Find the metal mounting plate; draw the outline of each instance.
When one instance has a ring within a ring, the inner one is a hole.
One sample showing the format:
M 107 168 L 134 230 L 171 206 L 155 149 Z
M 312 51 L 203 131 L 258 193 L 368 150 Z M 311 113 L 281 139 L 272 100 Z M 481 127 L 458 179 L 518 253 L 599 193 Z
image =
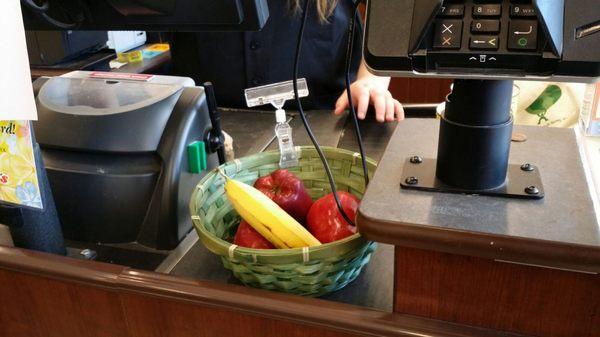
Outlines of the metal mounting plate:
M 447 185 L 440 181 L 436 176 L 436 167 L 437 161 L 434 159 L 421 158 L 417 156 L 419 160 L 407 159 L 403 170 L 401 182 L 402 189 L 408 189 L 433 192 L 492 196 L 525 199 L 533 199 L 538 200 L 544 198 L 544 190 L 541 177 L 538 168 L 534 166 L 529 166 L 531 171 L 523 170 L 521 165 L 509 165 L 507 180 L 505 184 L 498 188 L 489 190 L 469 190 Z

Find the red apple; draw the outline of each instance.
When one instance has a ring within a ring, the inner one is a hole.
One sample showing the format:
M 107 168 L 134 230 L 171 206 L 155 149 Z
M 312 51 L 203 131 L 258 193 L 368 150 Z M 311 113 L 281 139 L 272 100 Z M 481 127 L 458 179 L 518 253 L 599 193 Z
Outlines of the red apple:
M 266 239 L 244 220 L 242 220 L 239 225 L 236 234 L 234 238 L 234 244 L 243 247 L 254 249 L 274 249 L 275 247 Z
M 301 224 L 305 223 L 306 217 L 313 203 L 313 202 L 302 181 L 287 170 L 277 170 L 267 176 L 259 178 L 253 186 L 259 190 L 271 199 Z
M 315 202 L 311 208 L 307 217 L 307 225 L 310 232 L 322 243 L 328 243 L 340 240 L 350 236 L 357 232 L 357 228 L 353 225 L 347 223 L 339 211 L 336 203 L 333 194 L 329 194 Z M 342 207 L 347 216 L 354 221 L 355 217 L 360 201 L 356 196 L 347 192 L 338 192 Z

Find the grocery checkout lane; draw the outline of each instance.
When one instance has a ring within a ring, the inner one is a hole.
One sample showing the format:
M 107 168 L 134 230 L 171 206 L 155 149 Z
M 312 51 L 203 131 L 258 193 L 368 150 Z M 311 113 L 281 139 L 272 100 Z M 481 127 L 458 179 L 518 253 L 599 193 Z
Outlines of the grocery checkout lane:
M 199 305 L 223 300 L 217 290 L 250 296 L 248 300 L 260 303 L 264 298 L 293 303 L 299 299 L 290 295 L 267 295 L 262 291 L 248 290 L 224 268 L 219 258 L 206 249 L 197 239 L 197 234 L 193 231 L 177 248 L 169 252 L 144 251 L 137 247 L 119 245 L 87 246 L 99 253 L 98 260 L 133 268 L 114 268 L 100 263 L 53 257 L 2 247 L 2 269 L 24 272 L 48 280 L 64 280 L 63 286 L 77 280 L 95 288 L 98 281 L 104 281 L 103 286 L 116 292 L 127 291 L 139 292 L 170 298 L 176 302 L 184 300 Z M 419 265 L 435 259 L 432 255 L 427 260 L 413 252 L 423 253 L 427 251 L 411 248 L 418 239 L 411 239 L 408 245 L 405 240 L 387 237 L 380 241 L 397 240 L 396 247 L 381 243 L 371 260 L 357 280 L 344 289 L 320 299 L 302 299 L 298 306 L 308 311 L 300 314 L 294 319 L 309 320 L 311 324 L 340 326 L 346 324 L 361 322 L 375 325 L 376 327 L 355 326 L 343 328 L 362 334 L 370 333 L 384 335 L 424 332 L 434 335 L 482 336 L 492 332 L 462 326 L 458 327 L 434 321 L 417 319 L 412 316 L 387 315 L 394 310 L 394 302 L 406 297 L 394 298 L 395 281 L 414 280 L 415 275 L 414 268 L 404 264 L 400 265 L 402 272 L 394 267 L 395 261 L 406 261 L 417 260 Z M 357 145 L 346 119 L 323 118 L 323 114 L 314 113 L 316 131 L 325 146 L 339 145 L 354 151 Z M 224 110 L 222 115 L 223 128 L 236 138 L 251 132 L 238 121 L 246 118 L 254 123 L 271 124 L 272 113 Z M 387 139 L 393 137 L 395 125 L 385 126 L 385 133 L 377 123 L 372 122 L 365 125 L 365 142 L 368 153 L 383 153 Z M 255 140 L 233 145 L 241 157 L 255 149 L 267 149 L 273 143 L 272 134 L 254 135 Z M 349 317 L 338 317 L 339 321 L 321 322 L 307 312 L 326 314 L 331 310 L 352 313 Z M 258 308 L 248 309 L 255 315 L 272 317 L 273 313 L 265 313 L 261 303 Z M 424 125 L 417 130 L 429 127 L 435 128 L 434 120 L 407 121 Z M 299 143 L 308 142 L 307 137 L 301 137 L 302 125 L 292 122 L 299 135 Z M 566 272 L 548 270 L 553 280 Z M 123 279 L 128 279 L 129 285 L 136 284 L 134 289 L 124 290 Z M 462 254 L 480 256 L 482 248 L 478 254 L 466 247 Z M 468 239 L 458 237 L 454 240 L 472 241 L 467 232 L 458 231 Z M 510 243 L 511 238 L 505 237 L 495 242 L 499 245 Z M 239 308 L 242 304 L 234 300 L 231 304 L 232 309 Z M 170 323 L 174 332 L 183 327 Z M 402 233 L 397 237 L 408 237 L 409 233 Z M 155 264 L 147 265 L 147 260 L 155 260 Z M 152 268 L 157 268 L 158 275 L 151 273 Z M 421 284 L 425 281 L 419 278 L 414 284 Z M 79 252 L 86 247 L 74 245 L 80 247 L 74 252 Z M 167 274 L 174 277 L 161 277 L 160 274 Z M 438 249 L 432 245 L 430 253 Z M 539 275 L 543 279 L 548 280 L 547 275 Z M 583 298 L 592 298 L 593 292 Z M 290 314 L 288 310 L 277 314 Z M 460 270 L 467 275 L 471 275 L 466 270 Z M 466 261 L 458 261 L 464 267 Z M 350 306 L 338 306 L 335 302 Z M 512 265 L 501 262 L 508 268 Z M 444 259 L 452 256 L 443 254 Z M 165 316 L 166 321 L 172 319 Z
M 96 254 L 95 261 L 124 265 L 134 268 L 188 278 L 230 284 L 241 285 L 240 281 L 233 277 L 218 258 L 199 242 L 197 232 L 191 231 L 174 250 L 156 250 L 137 244 L 91 244 L 79 241 L 68 241 L 67 245 L 70 249 L 70 254 L 74 256 L 85 254 L 90 250 Z M 366 269 L 352 285 L 345 289 L 322 298 L 338 302 L 363 306 L 384 311 L 391 312 L 393 298 L 387 295 L 393 291 L 393 246 L 383 244 L 378 247 Z M 248 155 L 277 149 L 275 135 L 268 129 L 273 123 L 273 112 L 229 109 L 221 109 L 221 121 L 223 129 L 234 139 L 241 139 L 245 141 L 234 141 L 233 146 L 236 158 L 242 158 Z M 347 116 L 336 117 L 325 111 L 310 111 L 308 117 L 310 122 L 315 126 L 314 131 L 323 146 L 338 147 L 354 151 L 359 149 Z M 382 126 L 373 119 L 363 125 L 366 129 L 364 141 L 368 152 L 374 155 L 374 160 L 380 157 L 395 128 L 395 124 Z M 290 124 L 294 130 L 297 145 L 309 145 L 310 141 L 296 112 L 290 112 Z M 437 105 L 427 104 L 407 106 L 407 112 L 421 113 L 428 110 L 432 117 Z M 247 127 L 251 122 L 257 129 Z
M 596 82 L 600 76 L 598 9 L 582 0 L 556 1 L 402 1 L 368 0 L 364 56 L 371 70 L 380 74 L 458 78 L 442 112 L 437 105 L 406 105 L 407 115 L 430 116 L 382 126 L 371 119 L 361 123 L 362 143 L 357 138 L 351 116 L 335 117 L 324 111 L 309 111 L 306 117 L 330 164 L 338 188 L 362 199 L 356 218 L 359 234 L 310 248 L 252 250 L 236 244 L 232 238 L 247 207 L 237 204 L 227 189 L 230 179 L 251 184 L 294 159 L 298 162 L 288 169 L 301 180 L 313 199 L 321 199 L 331 188 L 299 112 L 288 111 L 285 119 L 267 105 L 258 110 L 218 109 L 209 83 L 198 87 L 189 78 L 77 71 L 58 77 L 40 77 L 33 84 L 39 120 L 30 127 L 27 122 L 2 123 L 2 132 L 35 141 L 27 158 L 36 158 L 40 199 L 27 194 L 27 207 L 1 206 L 0 219 L 9 228 L 17 248 L 0 244 L 0 336 L 597 336 L 600 325 L 600 217 L 594 181 L 599 181 L 597 141 L 586 134 L 591 128 L 564 129 L 514 125 L 510 111 L 515 79 Z M 183 13 L 196 13 L 195 22 L 180 22 L 192 30 L 255 30 L 267 21 L 266 0 L 245 0 L 198 8 L 200 2 L 125 1 L 90 4 L 95 20 L 79 23 L 90 30 L 108 26 L 123 29 L 148 25 L 167 31 Z M 280 110 L 282 100 L 301 96 L 287 82 L 273 87 L 254 88 L 260 102 L 269 101 Z M 527 112 L 542 120 L 559 99 L 556 86 L 548 86 Z M 292 157 L 282 156 L 286 139 L 273 131 L 277 114 L 278 127 L 290 126 L 295 147 L 287 148 Z M 223 130 L 230 135 L 236 159 L 223 164 Z M 365 188 L 360 143 L 369 157 L 369 186 Z M 26 26 L 36 28 L 45 13 L 26 13 Z M 264 224 L 245 217 L 257 232 Z M 132 16 L 129 10 L 152 18 Z M 44 204 L 42 214 L 34 206 Z
M 2 292 L 3 297 L 17 305 L 7 312 L 18 324 L 25 323 L 26 317 L 35 317 L 44 312 L 49 315 L 55 305 L 76 310 L 53 316 L 59 323 L 76 319 L 99 328 L 94 333 L 108 332 L 114 336 L 147 335 L 156 330 L 179 336 L 195 335 L 200 331 L 208 335 L 224 333 L 247 336 L 252 328 L 252 335 L 265 336 L 275 327 L 287 327 L 286 335 L 299 336 L 308 334 L 340 336 L 363 335 L 401 335 L 424 334 L 438 336 L 513 336 L 506 333 L 401 315 L 391 315 L 393 298 L 393 246 L 381 244 L 360 276 L 345 289 L 318 299 L 305 298 L 250 289 L 245 287 L 224 268 L 219 258 L 197 241 L 197 235 L 194 231 L 173 251 L 153 251 L 134 245 L 87 245 L 98 253 L 97 262 L 86 261 L 80 258 L 63 258 L 20 249 L 0 248 L 3 283 L 16 286 L 17 282 L 33 285 L 42 281 L 43 286 L 57 289 L 56 293 L 43 295 L 43 291 L 9 287 L 15 292 Z M 345 117 L 337 119 L 318 112 L 310 112 L 309 117 L 316 125 L 315 131 L 325 146 L 343 145 L 351 150 L 357 146 Z M 222 126 L 235 138 L 251 133 L 239 120 L 250 120 L 256 123 L 272 124 L 273 113 L 226 110 L 222 112 Z M 368 151 L 383 152 L 385 142 L 378 142 L 392 135 L 394 125 L 387 126 L 384 133 L 375 120 L 364 125 L 373 132 L 364 133 Z M 243 157 L 245 152 L 260 148 L 267 149 L 273 142 L 272 135 L 256 135 L 255 140 L 234 144 L 235 151 Z M 76 326 L 68 328 L 49 320 L 40 320 L 39 325 L 17 330 L 13 324 L 5 325 L 10 331 L 32 331 L 41 326 L 68 334 L 81 330 Z M 241 320 L 245 324 L 212 325 L 210 316 L 216 309 L 225 311 L 216 313 L 228 320 Z M 299 145 L 309 141 L 302 133 L 301 123 L 293 122 L 293 116 L 291 124 L 297 132 Z M 124 306 L 126 323 L 121 321 L 119 310 L 112 308 L 111 301 L 118 301 Z M 45 298 L 47 302 L 36 301 L 33 309 L 20 300 L 24 297 Z M 153 265 L 147 265 L 148 258 L 167 263 L 158 266 L 158 272 L 152 272 Z M 68 242 L 71 252 L 79 252 L 86 248 L 74 242 Z M 77 313 L 85 308 L 79 305 L 92 306 L 96 312 L 92 315 Z M 74 298 L 57 299 L 64 291 L 77 293 Z M 132 311 L 145 312 L 142 316 L 132 315 Z M 104 322 L 108 314 L 113 320 Z

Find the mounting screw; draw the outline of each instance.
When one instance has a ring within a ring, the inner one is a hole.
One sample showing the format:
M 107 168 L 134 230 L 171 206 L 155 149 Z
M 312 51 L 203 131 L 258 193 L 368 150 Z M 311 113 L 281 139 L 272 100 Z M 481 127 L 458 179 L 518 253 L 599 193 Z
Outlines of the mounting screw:
M 405 180 L 406 184 L 411 185 L 417 185 L 419 183 L 419 179 L 416 177 L 410 177 Z
M 422 157 L 418 156 L 414 156 L 410 158 L 410 162 L 413 164 L 419 164 L 423 163 L 423 161 Z
M 540 193 L 539 189 L 535 186 L 530 186 L 525 189 L 525 193 L 529 194 L 530 195 L 538 195 Z
M 522 171 L 531 172 L 535 170 L 535 166 L 529 163 L 526 163 L 522 165 L 521 168 Z

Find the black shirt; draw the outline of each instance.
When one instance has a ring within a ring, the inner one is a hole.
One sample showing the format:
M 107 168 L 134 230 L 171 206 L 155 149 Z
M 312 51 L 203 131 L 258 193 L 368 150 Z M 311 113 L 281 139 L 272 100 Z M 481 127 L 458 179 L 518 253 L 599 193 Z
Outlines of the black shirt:
M 267 84 L 291 80 L 293 75 L 293 67 L 297 38 L 301 21 L 301 14 L 290 9 L 288 0 L 269 0 L 270 17 L 262 32 L 226 33 L 175 33 L 172 47 L 174 70 L 177 75 L 191 77 L 199 84 L 209 81 L 213 82 L 220 106 L 239 108 L 246 108 L 244 89 Z M 332 109 L 336 100 L 345 88 L 344 72 L 348 30 L 353 9 L 353 2 L 349 0 L 340 0 L 333 14 L 326 23 L 320 22 L 314 5 L 311 6 L 304 37 L 299 73 L 301 77 L 306 77 L 311 95 L 305 102 L 308 109 Z M 361 49 L 362 25 L 357 21 L 358 30 L 355 39 L 352 70 L 353 79 L 360 65 Z M 288 108 L 294 105 L 289 103 Z

